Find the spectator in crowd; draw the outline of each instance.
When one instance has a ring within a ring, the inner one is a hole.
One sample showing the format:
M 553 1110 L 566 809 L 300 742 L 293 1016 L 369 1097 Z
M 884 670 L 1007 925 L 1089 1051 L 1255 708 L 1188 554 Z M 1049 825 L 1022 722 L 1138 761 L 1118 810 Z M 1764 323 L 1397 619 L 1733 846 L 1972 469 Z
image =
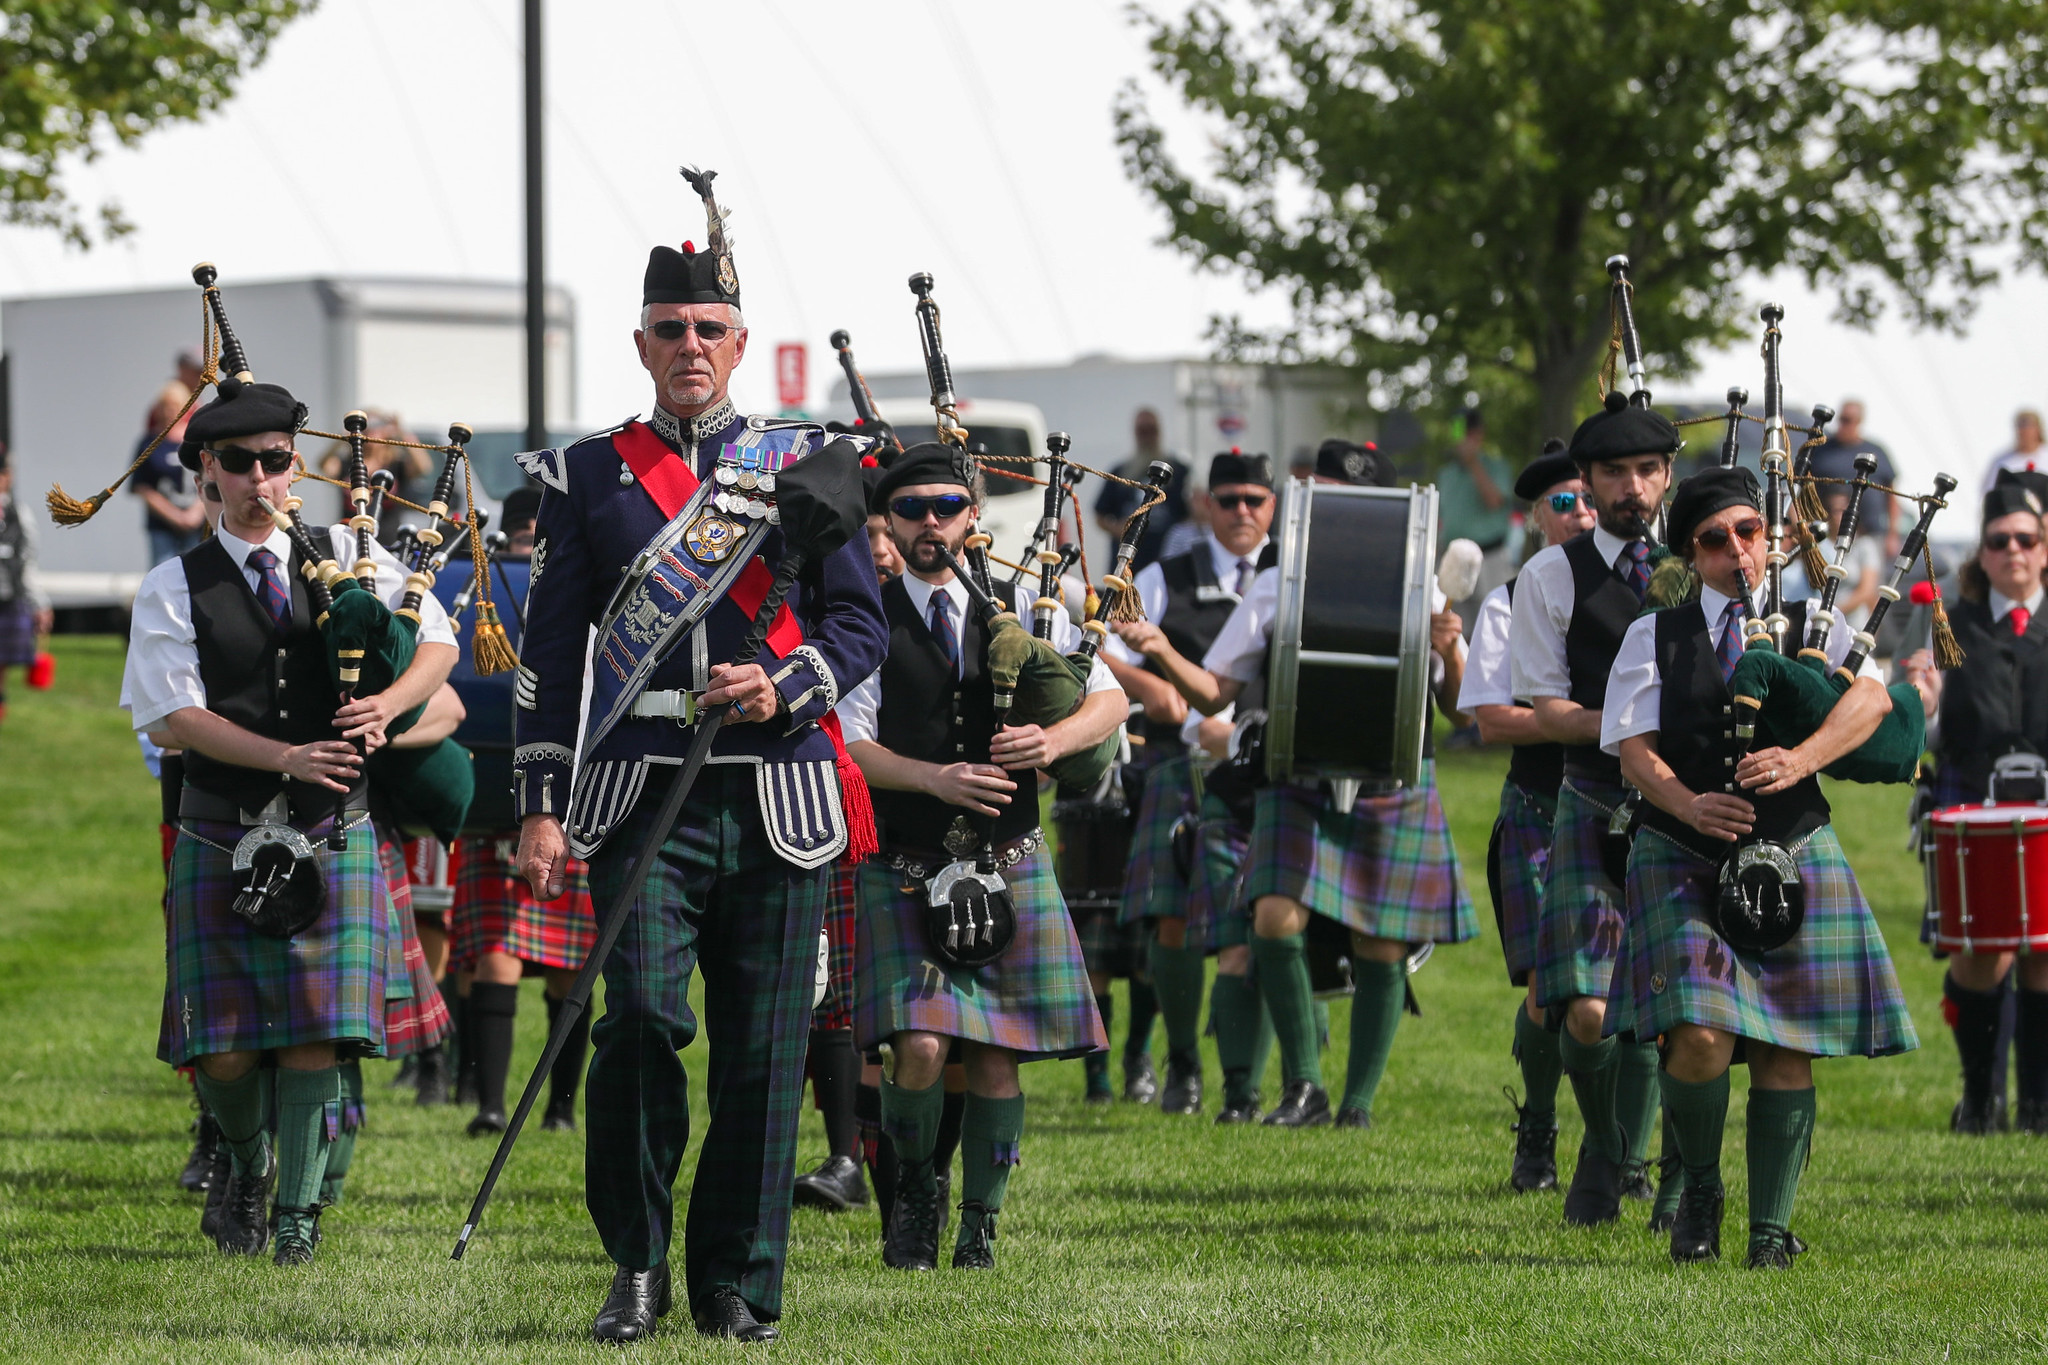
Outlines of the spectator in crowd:
M 441 462 L 433 451 L 383 443 L 389 441 L 418 442 L 419 438 L 408 429 L 397 414 L 375 409 L 364 409 L 369 421 L 364 435 L 370 440 L 365 449 L 366 472 L 372 475 L 388 467 L 398 478 L 397 494 L 406 499 L 423 505 L 429 500 Z M 315 467 L 319 473 L 331 478 L 346 479 L 349 447 L 345 441 L 334 441 L 322 452 Z M 336 489 L 340 506 L 346 515 L 347 493 Z
M 1813 452 L 1809 468 L 1815 476 L 1846 481 L 1855 478 L 1854 458 L 1866 450 L 1878 457 L 1873 482 L 1889 486 L 1895 482 L 1895 470 L 1889 455 L 1880 445 L 1863 437 L 1864 405 L 1860 399 L 1846 397 L 1841 404 L 1835 428 L 1827 440 Z M 1896 555 L 1902 538 L 1896 497 L 1873 490 L 1866 494 L 1859 516 L 1860 534 L 1868 534 L 1885 546 L 1887 556 Z
M 39 638 L 50 633 L 54 615 L 38 578 L 36 555 L 37 540 L 33 517 L 17 503 L 12 491 L 12 470 L 4 443 L 0 445 L 0 719 L 4 719 L 6 708 L 5 684 L 7 671 L 16 665 L 26 669 L 34 663 Z
M 150 408 L 135 455 L 164 432 L 142 468 L 129 482 L 130 491 L 143 500 L 151 568 L 200 544 L 206 522 L 205 508 L 177 456 L 188 416 L 184 411 L 193 390 L 180 380 L 165 384 Z M 181 374 L 186 371 L 190 357 L 181 355 L 178 362 Z
M 1472 597 L 1448 606 L 1466 622 L 1477 622 L 1479 605 L 1491 591 L 1514 574 L 1513 470 L 1501 456 L 1486 449 L 1484 420 L 1479 408 L 1467 408 L 1458 419 L 1458 438 L 1451 457 L 1438 470 L 1438 554 L 1452 539 L 1470 539 L 1483 551 L 1482 572 Z
M 2043 472 L 2048 472 L 2048 453 L 2044 453 L 2042 419 L 2037 410 L 2021 409 L 2014 416 L 2014 441 L 2011 449 L 1993 458 L 1984 474 L 1982 491 L 1988 495 L 2002 470 L 2024 472 L 2040 466 Z
M 1150 408 L 1141 408 L 1134 416 L 1134 451 L 1115 472 L 1130 480 L 1142 480 L 1151 461 L 1165 459 L 1175 470 L 1164 502 L 1152 511 L 1138 545 L 1135 566 L 1140 568 L 1160 558 L 1169 531 L 1191 517 L 1187 489 L 1191 466 L 1163 448 L 1159 416 Z M 1143 500 L 1142 490 L 1123 483 L 1104 480 L 1093 507 L 1098 526 L 1112 536 L 1120 536 L 1128 518 Z

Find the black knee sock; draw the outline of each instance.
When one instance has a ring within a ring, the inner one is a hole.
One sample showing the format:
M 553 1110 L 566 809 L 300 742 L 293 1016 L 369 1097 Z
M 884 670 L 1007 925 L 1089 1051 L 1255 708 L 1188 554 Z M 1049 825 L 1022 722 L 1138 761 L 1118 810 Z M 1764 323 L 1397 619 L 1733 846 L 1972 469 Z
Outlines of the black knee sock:
M 1133 976 L 1129 981 L 1129 1009 L 1128 1032 L 1122 1053 L 1127 1063 L 1150 1050 L 1154 1022 L 1158 1014 L 1158 997 L 1150 979 Z
M 1105 1039 L 1109 1037 L 1114 1017 L 1114 996 L 1104 993 L 1094 996 L 1094 1002 L 1103 1026 Z M 1092 1080 L 1098 1077 L 1106 1079 L 1108 1070 L 1109 1054 L 1105 1052 L 1087 1054 L 1083 1057 L 1085 1074 Z
M 578 1015 L 550 1072 L 550 1088 L 549 1109 L 573 1105 L 586 1066 L 590 1026 L 590 1015 L 587 1005 Z M 544 995 L 551 1037 L 564 1002 L 551 995 Z
M 876 1199 L 883 1227 L 887 1227 L 892 1212 L 896 1183 L 896 1158 L 893 1142 L 883 1130 L 881 1122 L 881 1092 L 879 1086 L 862 1082 L 856 1087 L 855 1110 L 862 1156 Z
M 954 1155 L 960 1146 L 963 1116 L 967 1097 L 964 1093 L 949 1092 L 944 1095 L 932 1158 L 934 1171 L 943 1179 L 950 1172 Z
M 1987 1104 L 1992 1096 L 1992 1061 L 2002 1003 L 2002 987 L 1992 992 L 1971 991 L 1961 986 L 1950 976 L 1945 976 L 1943 990 L 1961 1063 L 1965 1102 L 1974 1106 Z
M 442 988 L 449 1005 L 454 1028 L 452 1082 L 459 1086 L 466 1080 L 473 1085 L 475 1073 L 475 1050 L 469 997 L 461 993 L 456 977 L 451 973 L 443 978 Z
M 2019 1102 L 2038 1105 L 2048 1101 L 2048 993 L 2022 989 L 2018 991 L 2015 1050 Z
M 480 982 L 473 983 L 469 1000 L 473 1050 L 476 1056 L 476 1078 L 479 1112 L 505 1112 L 505 1089 L 510 1066 L 518 993 L 517 985 Z
M 810 1065 L 815 1103 L 821 1115 L 831 1154 L 859 1158 L 862 1149 L 856 1113 L 856 1093 L 859 1087 L 860 1057 L 853 1044 L 851 1029 L 813 1030 L 809 1040 Z

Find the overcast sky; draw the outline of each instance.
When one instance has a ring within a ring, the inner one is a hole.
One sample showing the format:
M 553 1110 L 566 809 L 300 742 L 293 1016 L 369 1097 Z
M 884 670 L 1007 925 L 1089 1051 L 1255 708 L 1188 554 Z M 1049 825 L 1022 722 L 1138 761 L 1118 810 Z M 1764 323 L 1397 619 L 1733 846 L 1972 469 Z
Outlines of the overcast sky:
M 1240 309 L 1263 323 L 1282 310 L 1157 244 L 1162 223 L 1123 176 L 1109 115 L 1119 85 L 1144 73 L 1144 48 L 1116 0 L 957 4 L 944 0 L 755 0 L 725 4 L 616 0 L 570 6 L 556 0 L 548 22 L 548 269 L 579 306 L 577 423 L 610 424 L 649 401 L 630 341 L 647 247 L 703 237 L 703 216 L 675 171 L 682 161 L 719 169 L 754 348 L 734 384 L 743 407 L 773 408 L 773 344 L 809 341 L 814 405 L 837 373 L 825 337 L 845 326 L 865 367 L 882 372 L 919 363 L 907 276 L 932 271 L 956 367 L 1063 362 L 1094 352 L 1133 358 L 1198 355 L 1209 314 Z M 224 282 L 333 273 L 517 279 L 522 263 L 518 0 L 330 0 L 290 29 L 225 113 L 74 170 L 68 183 L 84 204 L 116 198 L 139 229 L 126 241 L 80 254 L 47 235 L 0 227 L 0 295 L 187 285 L 193 261 L 214 259 Z M 1944 468 L 1967 474 L 2007 443 L 2012 409 L 2048 400 L 2036 360 L 2048 287 L 2032 279 L 1987 299 L 1968 339 L 1921 336 L 1893 323 L 1867 334 L 1828 323 L 1828 304 L 1793 284 L 1758 281 L 1753 298 L 1785 302 L 1785 369 L 1794 401 L 1867 399 L 1870 434 L 1889 445 L 1913 484 Z M 1717 394 L 1734 382 L 1761 392 L 1754 344 L 1743 344 L 1684 382 L 1652 382 L 1660 396 Z M 1199 148 L 1197 127 L 1169 120 L 1185 148 Z M 208 201 L 226 179 L 233 198 Z

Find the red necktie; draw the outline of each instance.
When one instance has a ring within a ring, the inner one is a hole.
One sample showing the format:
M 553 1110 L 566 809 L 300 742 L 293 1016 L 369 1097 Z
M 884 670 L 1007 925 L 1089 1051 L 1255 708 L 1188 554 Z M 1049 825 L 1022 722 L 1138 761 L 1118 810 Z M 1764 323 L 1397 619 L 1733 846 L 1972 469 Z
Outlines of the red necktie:
M 2014 636 L 2025 636 L 2030 620 L 2031 614 L 2028 608 L 2024 606 L 2014 606 L 2009 613 L 2008 618 L 2012 625 Z

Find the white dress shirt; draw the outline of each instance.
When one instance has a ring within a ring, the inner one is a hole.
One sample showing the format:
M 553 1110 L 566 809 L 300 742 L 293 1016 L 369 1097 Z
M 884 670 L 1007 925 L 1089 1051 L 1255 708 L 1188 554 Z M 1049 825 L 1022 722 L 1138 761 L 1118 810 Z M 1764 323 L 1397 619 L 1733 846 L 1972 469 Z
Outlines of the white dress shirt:
M 840 700 L 836 708 L 846 743 L 876 740 L 881 696 L 879 671 L 870 675 Z M 931 595 L 941 591 L 952 604 L 952 619 L 957 637 L 964 638 L 964 626 L 971 601 L 965 586 L 956 575 L 943 585 L 933 584 L 907 571 L 901 578 L 919 620 L 929 622 Z M 1060 653 L 1069 653 L 1078 647 L 1081 631 L 1065 613 L 1053 613 L 1050 644 Z M 1086 689 L 1087 695 L 1115 689 L 1119 686 L 1098 652 L 1092 666 Z M 964 653 L 960 664 L 964 670 Z
M 182 559 L 174 558 L 154 567 L 144 578 L 132 608 L 130 642 L 120 699 L 136 732 L 156 729 L 172 712 L 189 707 L 206 708 L 187 579 Z M 395 608 L 403 598 L 406 571 L 388 549 L 372 544 L 378 570 L 373 588 L 388 605 Z M 418 643 L 455 644 L 456 638 L 442 606 L 430 593 L 421 604 Z M 251 551 L 259 547 L 222 529 L 217 522 L 215 535 L 243 574 L 252 591 L 259 591 L 259 573 L 246 562 Z M 351 564 L 356 554 L 356 536 L 346 525 L 329 528 L 331 550 L 338 563 Z M 280 580 L 289 572 L 291 545 L 285 531 L 275 530 L 260 544 L 277 557 Z
M 1205 528 L 1193 550 L 1207 548 L 1214 577 L 1218 586 L 1236 598 L 1235 588 L 1242 563 L 1254 568 L 1271 537 L 1263 537 L 1242 557 L 1233 554 Z M 1167 606 L 1168 592 L 1161 563 L 1155 562 L 1138 571 L 1133 584 L 1140 598 L 1145 619 L 1157 623 L 1162 621 Z M 1124 644 L 1113 632 L 1105 644 L 1104 651 L 1123 663 L 1139 667 L 1145 666 L 1144 657 Z
M 1565 640 L 1573 617 L 1576 595 L 1573 571 L 1562 545 L 1545 547 L 1522 566 L 1512 610 L 1510 695 L 1526 700 L 1570 697 L 1571 683 Z M 1592 542 L 1605 563 L 1613 566 L 1628 543 L 1596 525 Z
M 1490 592 L 1481 603 L 1469 642 L 1469 656 L 1460 692 L 1459 709 L 1468 713 L 1475 707 L 1485 705 L 1515 705 L 1511 682 L 1510 639 L 1512 608 L 1507 586 L 1503 584 Z
M 1609 676 L 1602 714 L 1601 749 L 1618 757 L 1623 739 L 1660 730 L 1661 680 L 1656 657 L 1656 612 L 1639 617 L 1627 631 Z M 1699 604 L 1706 618 L 1710 637 L 1718 637 L 1727 606 L 1732 599 L 1703 583 Z M 1853 645 L 1853 632 L 1831 629 L 1826 649 L 1830 670 L 1842 666 Z M 1882 674 L 1873 660 L 1865 658 L 1858 676 L 1882 679 Z
M 1202 661 L 1203 667 L 1219 677 L 1249 683 L 1263 675 L 1277 611 L 1279 568 L 1261 569 L 1243 600 L 1238 604 Z M 1439 613 L 1446 608 L 1447 600 L 1431 575 L 1430 590 L 1431 610 Z M 1431 651 L 1430 683 L 1433 687 L 1442 680 L 1443 660 Z M 1466 647 L 1461 637 L 1456 647 L 1462 655 Z

